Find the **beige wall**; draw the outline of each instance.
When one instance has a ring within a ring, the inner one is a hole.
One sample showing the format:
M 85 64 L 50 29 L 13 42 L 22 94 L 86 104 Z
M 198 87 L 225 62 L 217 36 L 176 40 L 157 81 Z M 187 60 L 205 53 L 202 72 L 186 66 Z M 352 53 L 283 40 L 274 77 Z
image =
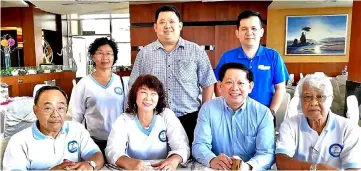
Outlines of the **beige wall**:
M 351 25 L 352 7 L 344 7 L 342 8 L 317 8 L 295 9 L 269 9 L 267 19 L 267 40 L 266 44 L 268 47 L 276 49 L 281 55 L 286 63 L 294 63 L 299 62 L 297 63 L 308 62 L 349 62 L 349 53 Z M 295 55 L 289 56 L 285 56 L 285 47 L 286 25 L 286 16 L 316 15 L 329 15 L 331 14 L 348 14 L 347 40 L 346 38 L 347 44 L 346 55 L 342 56 L 293 56 Z

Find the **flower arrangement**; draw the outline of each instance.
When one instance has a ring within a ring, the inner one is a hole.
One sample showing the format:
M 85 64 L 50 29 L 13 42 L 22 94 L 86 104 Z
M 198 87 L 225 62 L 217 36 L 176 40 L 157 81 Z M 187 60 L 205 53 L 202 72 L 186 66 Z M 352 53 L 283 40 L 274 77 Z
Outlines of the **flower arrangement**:
M 1 83 L 1 88 L 8 88 L 8 84 L 6 83 Z
M 1 38 L 1 43 L 2 49 L 0 50 L 4 52 L 5 60 L 5 67 L 6 69 L 10 67 L 11 63 L 10 55 L 13 51 L 17 49 L 18 48 L 10 48 L 15 45 L 15 40 L 9 35 L 7 34 L 2 37 Z

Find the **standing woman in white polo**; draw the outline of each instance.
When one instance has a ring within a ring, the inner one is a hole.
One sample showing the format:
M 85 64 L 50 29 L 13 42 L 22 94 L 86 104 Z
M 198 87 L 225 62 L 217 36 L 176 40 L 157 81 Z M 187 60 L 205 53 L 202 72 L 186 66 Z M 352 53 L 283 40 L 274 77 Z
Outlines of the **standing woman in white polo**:
M 73 119 L 84 124 L 93 139 L 103 153 L 106 146 L 108 137 L 111 130 L 111 126 L 124 111 L 124 106 L 128 90 L 127 83 L 124 83 L 121 77 L 111 72 L 111 69 L 118 58 L 118 49 L 115 42 L 104 37 L 96 39 L 89 47 L 88 52 L 95 65 L 96 71 L 93 73 L 81 79 L 75 88 L 75 95 L 73 115 Z
M 276 154 L 277 169 L 288 170 L 318 170 L 361 169 L 361 139 L 360 128 L 352 123 L 347 119 L 332 113 L 330 109 L 333 98 L 333 91 L 330 79 L 323 74 L 314 74 L 305 77 L 299 84 L 300 99 L 303 113 L 286 120 L 282 123 L 279 131 L 280 133 L 277 141 Z

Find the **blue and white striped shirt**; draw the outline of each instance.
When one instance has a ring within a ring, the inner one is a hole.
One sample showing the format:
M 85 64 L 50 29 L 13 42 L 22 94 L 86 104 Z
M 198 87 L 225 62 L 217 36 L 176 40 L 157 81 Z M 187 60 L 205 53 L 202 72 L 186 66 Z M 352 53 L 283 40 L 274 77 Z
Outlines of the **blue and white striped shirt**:
M 133 84 L 137 77 L 144 74 L 151 74 L 155 76 L 164 84 L 164 88 L 167 96 L 167 103 L 169 108 L 174 111 L 178 117 L 183 115 L 186 113 L 191 113 L 199 110 L 201 106 L 201 101 L 200 97 L 201 93 L 201 88 L 205 88 L 210 86 L 216 82 L 215 76 L 212 69 L 209 59 L 205 51 L 198 45 L 192 42 L 180 38 L 175 49 L 171 52 L 167 52 L 161 43 L 157 40 L 143 48 L 137 55 L 129 81 L 129 87 Z

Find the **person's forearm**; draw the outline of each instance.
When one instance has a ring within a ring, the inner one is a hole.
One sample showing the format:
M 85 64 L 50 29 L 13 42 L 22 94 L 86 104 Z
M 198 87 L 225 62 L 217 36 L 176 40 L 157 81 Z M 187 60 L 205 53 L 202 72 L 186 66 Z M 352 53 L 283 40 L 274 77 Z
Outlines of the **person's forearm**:
M 128 164 L 131 163 L 132 160 L 136 160 L 131 158 L 130 158 L 126 156 L 121 156 L 116 162 L 115 164 L 120 167 L 125 169 L 129 169 L 130 168 Z
M 309 170 L 312 163 L 307 162 L 303 161 L 300 161 L 296 159 L 290 157 L 284 154 L 276 154 L 276 161 L 277 169 L 282 170 Z
M 214 84 L 211 85 L 207 87 L 202 89 L 202 104 L 203 104 L 208 101 L 212 99 L 213 94 L 214 90 Z
M 275 93 L 272 99 L 272 101 L 269 107 L 271 109 L 275 111 L 277 111 L 281 104 L 283 99 L 283 97 L 286 91 L 285 86 L 280 86 L 275 89 Z
M 182 163 L 183 161 L 182 157 L 180 155 L 176 154 L 173 154 L 169 157 L 167 158 L 169 159 L 178 161 L 178 164 Z
M 98 170 L 102 168 L 104 166 L 104 162 L 105 158 L 104 160 L 102 153 L 100 152 L 98 152 L 92 155 L 92 156 L 87 159 L 87 161 L 94 161 L 96 164 L 96 168 L 93 170 Z

